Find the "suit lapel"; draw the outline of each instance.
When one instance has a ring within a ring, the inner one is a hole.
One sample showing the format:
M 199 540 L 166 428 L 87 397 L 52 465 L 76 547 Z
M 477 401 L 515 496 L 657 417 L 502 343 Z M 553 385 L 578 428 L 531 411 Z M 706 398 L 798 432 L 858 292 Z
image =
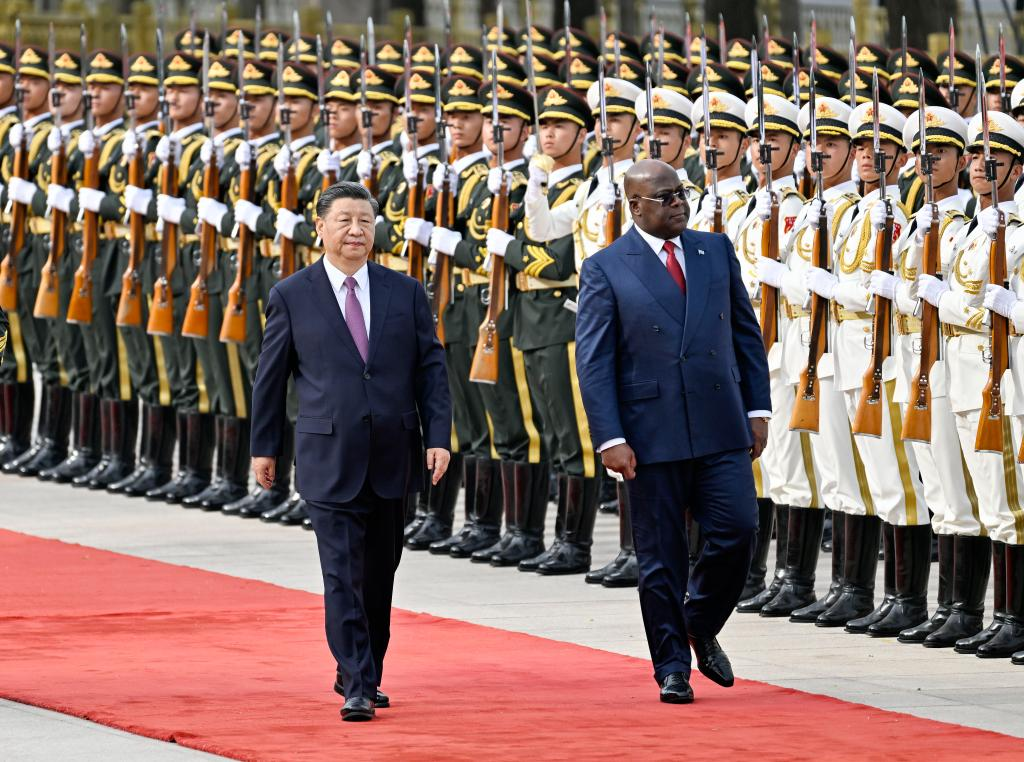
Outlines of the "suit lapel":
M 360 355 L 346 323 L 326 272 L 322 258 L 308 268 L 308 280 L 314 301 L 326 322 L 334 330 L 342 344 L 350 351 L 358 362 L 363 363 Z
M 684 306 L 686 301 L 657 255 L 633 226 L 626 234 L 631 237 L 624 259 L 633 270 L 641 282 L 669 315 L 682 325 L 684 318 Z
M 710 265 L 704 250 L 705 244 L 692 235 L 691 231 L 687 230 L 682 234 L 683 252 L 685 263 L 686 293 L 687 292 L 682 348 L 685 350 L 693 336 L 707 302 L 709 279 L 708 269 Z
M 390 301 L 391 286 L 387 278 L 383 267 L 372 262 L 368 266 L 368 270 L 370 297 L 370 322 L 367 366 L 372 361 L 379 344 Z

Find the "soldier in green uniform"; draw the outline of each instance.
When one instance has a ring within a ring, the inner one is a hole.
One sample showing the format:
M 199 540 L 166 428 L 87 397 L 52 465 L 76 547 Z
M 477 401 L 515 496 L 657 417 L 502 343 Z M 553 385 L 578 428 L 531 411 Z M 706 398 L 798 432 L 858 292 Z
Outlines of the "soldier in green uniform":
M 362 147 L 359 129 L 360 117 L 357 105 L 358 95 L 352 89 L 354 75 L 349 68 L 337 68 L 328 73 L 325 95 L 325 109 L 329 115 L 329 124 L 325 127 L 328 137 L 327 144 L 318 157 L 318 169 L 322 176 L 330 176 L 336 181 L 357 181 L 356 166 L 358 155 Z
M 364 89 L 366 98 L 365 111 L 361 105 L 360 128 L 360 137 L 364 145 L 368 143 L 370 147 L 359 152 L 357 156 L 356 175 L 377 199 L 382 208 L 393 190 L 402 178 L 401 162 L 392 137 L 392 128 L 398 108 L 398 100 L 396 93 L 397 81 L 394 74 L 382 66 L 368 66 L 357 78 L 352 89 L 362 97 Z

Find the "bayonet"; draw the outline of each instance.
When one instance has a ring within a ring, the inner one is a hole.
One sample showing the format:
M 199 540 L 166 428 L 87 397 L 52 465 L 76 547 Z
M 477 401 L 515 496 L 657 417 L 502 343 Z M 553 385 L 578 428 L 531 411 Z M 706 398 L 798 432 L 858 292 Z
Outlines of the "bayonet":
M 238 104 L 244 141 L 248 142 L 250 138 L 250 121 L 251 104 L 246 100 L 244 85 L 244 73 L 245 62 L 243 45 L 238 45 L 237 52 L 236 70 L 238 94 Z
M 793 31 L 792 40 L 793 92 L 793 103 L 799 110 L 802 106 L 799 76 L 800 68 L 800 60 L 799 43 L 797 33 Z
M 324 46 L 333 63 L 333 45 L 334 41 L 333 34 L 333 25 L 334 23 L 332 10 L 329 9 L 325 11 L 324 18 Z
M 991 203 L 994 208 L 998 208 L 997 161 L 991 157 L 990 140 L 990 132 L 988 120 L 988 111 L 987 100 L 982 92 L 978 97 L 980 110 L 982 127 L 983 149 L 986 177 L 991 184 Z M 976 47 L 976 73 L 980 87 L 984 80 L 984 74 L 980 47 Z
M 600 39 L 600 51 L 599 62 L 603 68 L 607 65 L 608 50 L 607 47 L 607 21 L 606 12 L 603 4 L 600 8 L 599 33 Z
M 496 50 L 492 49 L 490 59 L 491 87 L 491 115 L 493 139 L 496 147 L 496 158 L 498 167 L 504 167 L 504 142 L 503 127 L 500 121 L 500 115 L 498 101 L 498 75 Z
M 542 153 L 540 146 L 540 130 L 538 100 L 534 63 L 533 27 L 532 4 L 531 0 L 526 0 L 525 4 L 526 10 L 526 25 L 527 29 L 526 40 L 526 65 L 528 80 L 528 87 L 532 101 L 534 137 L 538 152 Z
M 934 205 L 933 172 L 933 156 L 928 153 L 928 140 L 926 130 L 926 114 L 925 91 L 924 87 L 919 87 L 918 106 L 919 151 L 919 160 L 921 168 L 921 172 L 925 177 L 926 204 Z M 920 82 L 924 82 L 923 70 L 919 69 Z
M 652 87 L 651 60 L 650 58 L 645 62 L 646 72 L 645 95 L 647 115 L 647 125 L 649 152 L 652 159 L 661 159 L 661 146 L 655 135 L 655 126 Z
M 689 67 L 692 44 L 692 28 L 689 10 L 685 12 L 684 29 L 684 33 L 685 57 L 687 66 Z
M 727 61 L 728 55 L 726 29 L 723 14 L 719 13 L 718 18 L 718 36 L 720 51 L 720 64 L 725 65 Z
M 279 39 L 278 45 L 277 68 L 276 75 L 278 95 L 278 116 L 280 125 L 282 128 L 284 139 L 284 146 L 289 148 L 292 141 L 290 119 L 291 111 L 286 107 L 285 100 L 283 71 L 284 67 L 284 41 Z
M 703 131 L 706 169 L 711 173 L 712 192 L 718 200 L 718 185 L 717 152 L 715 148 L 711 146 L 710 89 L 707 76 L 707 47 L 706 38 L 702 31 L 701 40 L 701 73 L 702 91 Z
M 22 53 L 22 46 L 21 21 L 18 17 L 15 21 L 15 100 L 17 111 L 19 121 L 23 119 L 22 107 L 23 103 L 24 91 L 20 83 L 20 61 Z
M 571 8 L 569 0 L 563 0 L 564 37 L 565 59 L 571 63 L 567 65 L 567 71 L 571 66 L 572 53 L 571 16 Z
M 955 50 L 955 32 L 953 19 L 949 18 L 947 71 L 948 73 L 948 89 L 949 101 L 953 110 L 959 113 L 959 91 L 955 81 L 955 71 L 956 67 Z
M 222 0 L 220 11 L 220 42 L 222 50 L 226 48 L 227 44 L 228 12 L 227 4 L 226 0 Z M 244 45 L 244 34 L 240 29 L 239 34 L 239 46 Z
M 330 134 L 330 128 L 331 116 L 326 106 L 324 94 L 324 68 L 323 64 L 324 56 L 323 40 L 319 33 L 316 37 L 316 49 L 317 63 L 316 67 L 317 83 L 317 98 L 320 117 L 320 120 L 324 128 L 328 151 L 329 150 L 333 152 L 333 139 Z
M 773 194 L 772 151 L 773 147 L 767 143 L 766 134 L 763 75 L 756 47 L 752 45 L 751 58 L 751 71 L 757 105 L 759 151 L 759 158 L 765 173 L 765 186 L 768 193 Z
M 88 55 L 86 28 L 84 23 L 80 25 L 80 60 L 82 101 L 84 112 L 84 129 L 92 131 L 94 123 L 91 105 L 91 96 L 89 95 L 85 73 Z M 81 215 L 84 210 L 80 210 Z
M 122 78 L 124 82 L 123 96 L 125 101 L 125 109 L 127 122 L 130 130 L 134 131 L 136 122 L 134 108 L 134 97 L 129 88 L 130 65 L 129 58 L 129 47 L 126 26 L 122 23 L 119 30 L 121 55 L 122 61 Z
M 411 51 L 412 41 L 412 30 L 410 16 L 405 16 L 405 33 L 403 41 L 404 79 L 404 108 L 406 124 L 406 131 L 413 155 L 418 161 L 418 139 L 417 132 L 419 119 L 413 114 L 410 84 L 412 73 Z
M 367 52 L 367 61 L 370 66 L 376 66 L 376 53 L 375 26 L 372 17 L 368 17 L 367 22 L 366 44 L 365 49 Z
M 444 31 L 445 47 L 446 51 L 450 51 L 454 45 L 453 36 L 452 21 L 450 5 L 450 0 L 443 0 L 443 15 Z M 532 27 L 528 25 L 528 35 L 532 33 Z
M 293 10 L 292 16 L 293 28 L 293 38 L 292 42 L 293 48 L 293 63 L 301 63 L 301 35 L 300 18 L 298 10 Z
M 210 90 L 208 69 L 210 64 L 210 40 L 209 33 L 205 31 L 204 36 L 202 52 L 202 77 L 201 82 L 204 114 L 205 128 L 208 137 L 212 142 L 214 135 L 214 118 L 215 104 L 210 95 Z M 211 161 L 214 160 L 213 152 L 211 152 Z
M 438 46 L 434 45 L 434 69 L 433 78 L 435 102 L 435 131 L 441 164 L 444 168 L 443 172 L 448 173 L 448 149 L 445 128 L 441 79 L 441 58 Z
M 658 35 L 657 73 L 656 82 L 659 87 L 663 86 L 664 80 L 665 54 L 665 30 L 664 25 L 660 25 Z
M 849 104 L 851 108 L 855 108 L 857 104 L 856 93 L 856 24 L 855 20 L 851 15 L 850 22 L 849 61 L 849 81 L 848 85 L 849 99 Z
M 768 18 L 766 14 L 762 14 L 762 33 L 763 55 L 763 61 L 770 61 L 770 52 L 769 48 L 770 44 L 770 38 Z
M 901 77 L 905 79 L 908 72 L 908 64 L 907 59 L 908 55 L 907 30 L 906 17 L 901 15 Z
M 255 11 L 254 32 L 254 49 L 258 55 L 260 41 L 262 38 L 262 4 L 257 4 Z
M 55 87 L 51 87 L 49 92 L 52 106 L 54 128 L 63 143 L 62 120 L 61 113 L 59 107 L 63 92 Z M 55 32 L 53 22 L 50 22 L 48 40 L 49 72 L 51 82 L 56 82 L 55 75 L 55 63 L 56 59 L 55 42 Z
M 1004 113 L 1010 113 L 1009 92 L 1008 94 L 1006 79 L 1006 55 L 1004 31 L 1002 23 L 1000 23 L 998 44 L 999 48 L 999 94 L 1001 109 Z
M 189 8 L 189 34 L 190 54 L 194 56 L 196 51 L 195 48 L 195 43 L 197 31 L 196 22 L 196 10 L 195 3 L 191 1 Z
M 166 89 L 164 83 L 165 68 L 164 55 L 164 41 L 162 23 L 156 30 L 157 64 L 158 92 L 158 99 L 163 130 L 164 135 L 170 135 L 171 127 L 169 116 L 169 105 L 166 98 Z
M 501 52 L 503 47 L 504 33 L 504 21 L 503 0 L 499 0 L 497 5 L 496 14 L 496 32 L 495 49 L 499 52 Z

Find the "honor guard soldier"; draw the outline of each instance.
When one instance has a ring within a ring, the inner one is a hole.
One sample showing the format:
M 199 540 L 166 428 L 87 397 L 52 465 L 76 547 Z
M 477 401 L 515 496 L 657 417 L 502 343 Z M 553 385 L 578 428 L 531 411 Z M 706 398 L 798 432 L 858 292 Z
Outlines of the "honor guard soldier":
M 357 157 L 356 173 L 360 180 L 377 199 L 382 208 L 397 185 L 402 181 L 401 162 L 392 135 L 399 102 L 396 94 L 397 80 L 394 74 L 383 66 L 365 66 L 358 77 L 355 87 L 360 95 L 360 134 L 363 147 Z
M 358 96 L 351 87 L 356 74 L 348 68 L 339 68 L 328 73 L 326 90 L 324 94 L 326 111 L 329 115 L 329 123 L 326 127 L 328 139 L 327 144 L 318 157 L 318 169 L 322 176 L 329 176 L 336 181 L 357 181 L 356 166 L 359 151 L 363 148 L 359 133 L 360 116 L 358 105 Z
M 1010 113 L 1010 95 L 1017 83 L 1024 79 L 1024 61 L 1012 55 L 1001 56 L 997 54 L 985 59 L 982 69 L 984 80 L 984 88 L 988 102 L 988 110 Z
M 707 99 L 709 114 L 705 114 L 703 98 L 695 103 L 693 114 L 695 130 L 701 137 L 701 153 L 712 150 L 717 154 L 717 190 L 707 184 L 698 209 L 691 219 L 690 226 L 693 230 L 712 231 L 715 223 L 716 209 L 720 209 L 722 228 L 713 232 L 723 232 L 735 241 L 737 231 L 744 218 L 744 212 L 750 198 L 742 171 L 742 162 L 748 146 L 747 127 L 745 120 L 745 102 L 731 93 L 713 92 Z M 705 129 L 705 119 L 709 125 Z
M 15 415 L 15 400 L 27 389 L 31 390 L 27 375 L 19 382 L 19 373 L 27 373 L 23 360 L 19 366 L 12 350 L 5 369 L 0 355 L 0 466 L 27 448 L 33 411 L 31 402 L 32 392 L 28 390 L 28 402 L 19 404 Z M 15 50 L 9 45 L 0 42 L 0 187 L 0 241 L 5 242 L 4 249 L 6 254 L 10 232 L 9 214 L 5 213 L 7 172 L 11 165 L 14 149 L 8 138 L 10 129 L 19 119 L 19 114 L 15 86 Z M 11 336 L 9 318 L 0 307 L 0 320 L 3 324 L 2 333 L 6 344 Z
M 935 79 L 935 84 L 939 87 L 940 91 L 957 113 L 966 120 L 973 116 L 977 110 L 977 92 L 976 67 L 974 62 L 969 55 L 961 51 L 953 51 L 953 60 L 954 64 L 952 74 L 954 94 L 950 88 L 950 52 L 947 50 L 939 56 L 938 61 L 939 74 Z
M 646 155 L 651 158 L 658 158 L 675 168 L 682 184 L 686 187 L 688 204 L 694 209 L 700 202 L 701 189 L 690 180 L 685 167 L 685 160 L 690 148 L 690 138 L 693 104 L 683 95 L 667 88 L 656 87 L 651 89 L 652 116 L 648 115 L 646 92 L 640 92 L 635 105 L 638 121 L 644 128 Z M 657 142 L 657 149 L 652 145 Z

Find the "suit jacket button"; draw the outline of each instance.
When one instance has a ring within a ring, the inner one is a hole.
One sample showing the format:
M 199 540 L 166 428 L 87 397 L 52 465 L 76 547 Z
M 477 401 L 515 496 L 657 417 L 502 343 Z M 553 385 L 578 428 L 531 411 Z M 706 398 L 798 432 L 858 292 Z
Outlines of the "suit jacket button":
M 684 354 L 681 359 L 683 363 L 687 361 L 687 358 Z
M 721 385 L 716 383 L 713 388 L 717 391 L 721 389 Z
M 370 380 L 371 378 L 371 374 L 368 372 L 364 372 L 363 376 L 364 380 Z
M 365 423 L 369 423 L 370 421 L 370 417 L 369 415 L 365 415 L 362 417 L 362 421 Z
M 719 318 L 720 320 L 724 320 L 724 313 L 719 313 Z
M 653 325 L 652 328 L 654 332 L 660 332 L 660 327 L 657 325 Z
M 712 356 L 716 356 L 716 350 L 711 349 L 709 353 Z

